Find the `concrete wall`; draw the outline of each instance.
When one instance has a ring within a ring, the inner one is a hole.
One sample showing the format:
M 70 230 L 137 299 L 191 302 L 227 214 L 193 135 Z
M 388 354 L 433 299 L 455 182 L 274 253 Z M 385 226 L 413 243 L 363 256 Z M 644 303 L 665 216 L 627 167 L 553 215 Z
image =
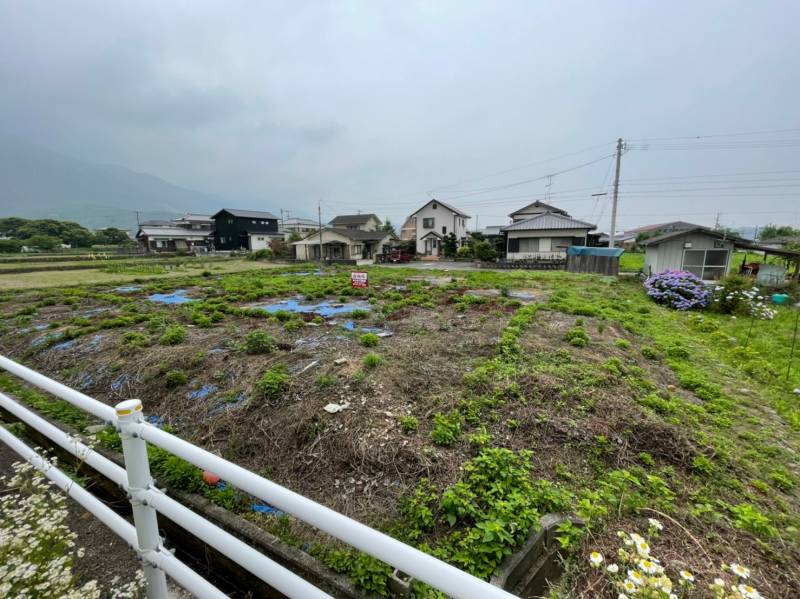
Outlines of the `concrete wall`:
M 460 246 L 462 238 L 466 238 L 467 234 L 467 219 L 454 213 L 449 209 L 438 203 L 431 202 L 421 210 L 414 215 L 416 222 L 416 244 L 418 253 L 424 253 L 425 249 L 424 242 L 421 237 L 432 231 L 444 236 L 454 233 Z M 434 218 L 434 227 L 427 229 L 423 228 L 424 218 Z M 446 227 L 446 232 L 443 233 L 442 227 Z M 432 208 L 435 204 L 437 208 Z

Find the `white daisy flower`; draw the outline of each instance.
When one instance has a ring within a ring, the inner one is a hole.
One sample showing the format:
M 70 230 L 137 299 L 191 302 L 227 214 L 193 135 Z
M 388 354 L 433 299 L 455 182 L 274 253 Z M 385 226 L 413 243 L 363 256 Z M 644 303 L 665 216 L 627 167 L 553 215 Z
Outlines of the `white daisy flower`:
M 646 580 L 643 574 L 637 570 L 629 570 L 627 571 L 629 581 L 633 582 L 635 585 L 639 585 L 643 584 Z
M 758 591 L 753 587 L 749 585 L 743 584 L 739 584 L 736 589 L 747 599 L 762 599 L 762 597 Z
M 721 578 L 715 578 L 712 586 L 716 586 L 724 588 L 726 585 L 725 581 Z
M 679 573 L 682 579 L 687 582 L 694 582 L 694 577 L 691 572 L 690 572 L 686 570 L 681 570 Z
M 640 568 L 647 574 L 655 574 L 657 571 L 658 567 L 659 566 L 650 560 L 646 559 L 639 563 Z
M 592 567 L 597 568 L 604 560 L 603 555 L 596 551 L 593 551 L 590 555 L 589 559 L 591 563 Z
M 746 567 L 740 564 L 736 563 L 731 563 L 729 566 L 731 571 L 737 576 L 743 579 L 749 578 L 750 574 L 750 570 Z
M 648 518 L 648 522 L 650 526 L 660 531 L 663 530 L 663 525 L 656 519 L 652 518 Z
M 631 594 L 636 592 L 637 588 L 636 584 L 630 580 L 625 580 L 622 585 L 624 590 Z
M 609 573 L 616 574 L 619 570 L 619 566 L 616 564 L 612 563 L 607 566 L 606 569 Z

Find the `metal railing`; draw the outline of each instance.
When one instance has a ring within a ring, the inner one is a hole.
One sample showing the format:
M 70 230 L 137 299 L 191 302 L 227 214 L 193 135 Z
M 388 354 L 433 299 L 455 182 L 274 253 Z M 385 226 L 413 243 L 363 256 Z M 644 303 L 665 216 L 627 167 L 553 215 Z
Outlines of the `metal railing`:
M 34 413 L 5 394 L 0 393 L 0 407 L 125 489 L 133 509 L 134 527 L 50 464 L 7 430 L 0 426 L 0 439 L 40 470 L 133 547 L 143 560 L 149 599 L 166 598 L 166 574 L 198 597 L 222 597 L 226 596 L 166 550 L 159 535 L 156 514 L 161 514 L 225 555 L 233 561 L 288 597 L 329 597 L 324 592 L 157 489 L 150 474 L 146 443 L 157 446 L 205 470 L 212 471 L 232 485 L 386 563 L 406 575 L 424 582 L 453 597 L 483 599 L 511 599 L 513 595 L 448 564 L 183 440 L 144 421 L 141 401 L 137 399 L 123 401 L 114 408 L 0 355 L 0 368 L 93 415 L 117 429 L 121 436 L 125 468 L 121 467 Z

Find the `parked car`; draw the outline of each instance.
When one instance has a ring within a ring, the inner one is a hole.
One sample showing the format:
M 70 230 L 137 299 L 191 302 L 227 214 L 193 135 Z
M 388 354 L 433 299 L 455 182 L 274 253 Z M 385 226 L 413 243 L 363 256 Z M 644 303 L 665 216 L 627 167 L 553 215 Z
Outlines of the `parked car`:
M 412 255 L 404 250 L 395 249 L 379 255 L 379 262 L 384 263 L 409 263 L 412 259 Z

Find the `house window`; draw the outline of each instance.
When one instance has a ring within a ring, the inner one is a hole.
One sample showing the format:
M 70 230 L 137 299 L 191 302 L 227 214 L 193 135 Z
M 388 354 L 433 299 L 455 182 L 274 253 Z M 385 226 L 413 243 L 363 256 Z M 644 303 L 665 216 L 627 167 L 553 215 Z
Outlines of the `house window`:
M 434 224 L 434 218 L 423 218 L 423 228 L 428 229 L 433 229 L 435 225 Z
M 360 255 L 362 252 L 362 245 L 358 245 L 358 244 L 353 246 L 353 250 L 352 255 Z
M 708 250 L 685 250 L 684 252 L 682 268 L 696 275 L 705 280 L 716 280 L 722 278 L 725 274 L 728 261 L 729 251 L 726 249 L 712 249 Z
M 437 209 L 437 204 L 435 203 L 432 204 L 432 209 Z
M 223 236 L 221 236 L 220 239 L 220 243 L 224 243 L 226 242 L 226 238 Z
M 540 247 L 539 244 L 539 238 L 520 238 L 518 240 L 519 246 L 517 251 L 523 253 L 531 253 L 538 252 Z
M 448 227 L 444 226 L 442 228 L 442 234 L 447 234 L 447 228 Z
M 255 220 L 251 220 L 252 225 L 253 224 L 257 224 L 257 221 Z
M 551 242 L 551 246 L 554 251 L 560 250 L 564 250 L 572 244 L 572 237 L 568 238 L 552 238 Z
M 234 220 L 232 219 L 228 219 L 228 224 L 233 224 L 234 222 Z

